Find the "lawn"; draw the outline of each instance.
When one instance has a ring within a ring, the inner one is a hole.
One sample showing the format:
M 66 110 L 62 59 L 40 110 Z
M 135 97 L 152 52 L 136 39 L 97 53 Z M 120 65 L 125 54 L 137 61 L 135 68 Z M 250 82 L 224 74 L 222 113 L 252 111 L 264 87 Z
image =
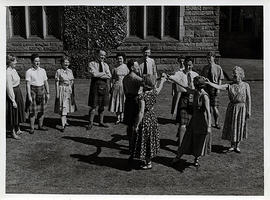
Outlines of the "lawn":
M 221 130 L 213 129 L 213 153 L 201 159 L 201 166 L 198 171 L 192 166 L 193 158 L 189 156 L 183 156 L 183 162 L 172 168 L 171 163 L 176 151 L 176 136 L 177 126 L 173 124 L 170 116 L 171 94 L 171 85 L 167 82 L 159 97 L 155 109 L 159 119 L 161 134 L 161 150 L 158 157 L 154 158 L 153 169 L 147 171 L 137 170 L 127 171 L 126 168 L 128 143 L 125 134 L 125 128 L 124 124 L 114 125 L 115 116 L 107 111 L 106 121 L 111 125 L 108 129 L 95 126 L 91 131 L 86 131 L 88 109 L 87 105 L 89 85 L 89 80 L 76 80 L 75 83 L 78 111 L 72 114 L 69 118 L 71 126 L 62 134 L 57 128 L 60 123 L 59 116 L 53 113 L 54 97 L 54 82 L 50 79 L 51 97 L 46 115 L 45 124 L 50 130 L 47 132 L 36 131 L 34 135 L 24 133 L 20 142 L 7 137 L 6 164 L 6 193 L 85 194 L 151 194 L 159 195 L 163 194 L 184 195 L 264 195 L 264 173 L 263 118 L 263 81 L 249 81 L 252 95 L 252 117 L 248 122 L 249 138 L 241 144 L 242 154 L 231 153 L 225 155 L 223 152 L 229 144 L 221 139 Z M 220 108 L 221 122 L 223 122 L 228 100 L 227 93 L 222 91 Z M 24 128 L 28 129 L 28 125 L 24 124 Z M 25 86 L 21 88 L 25 93 Z

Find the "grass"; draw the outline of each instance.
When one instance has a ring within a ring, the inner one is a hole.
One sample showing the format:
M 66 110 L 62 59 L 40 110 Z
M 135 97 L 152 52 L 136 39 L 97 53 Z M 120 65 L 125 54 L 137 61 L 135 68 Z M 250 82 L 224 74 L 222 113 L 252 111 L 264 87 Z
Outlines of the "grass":
M 167 82 L 159 97 L 155 109 L 159 118 L 161 134 L 161 150 L 158 157 L 154 161 L 152 170 L 148 171 L 134 170 L 127 172 L 125 168 L 128 156 L 128 145 L 124 125 L 114 125 L 115 116 L 107 111 L 106 121 L 110 124 L 110 128 L 106 129 L 95 126 L 91 131 L 86 131 L 88 109 L 87 105 L 89 80 L 76 80 L 76 98 L 79 110 L 71 115 L 69 119 L 72 126 L 68 127 L 63 134 L 57 128 L 60 123 L 59 116 L 53 113 L 54 97 L 54 84 L 50 79 L 51 97 L 46 115 L 45 125 L 49 128 L 49 132 L 42 132 L 36 131 L 34 135 L 24 134 L 19 142 L 7 137 L 6 168 L 6 193 L 85 194 L 151 194 L 160 195 L 164 194 L 183 195 L 264 195 L 264 173 L 263 157 L 264 153 L 263 140 L 263 81 L 249 81 L 252 94 L 252 117 L 248 122 L 249 138 L 241 143 L 242 154 L 225 154 L 221 152 L 229 145 L 227 141 L 221 140 L 221 131 L 213 128 L 213 153 L 201 159 L 201 168 L 197 171 L 191 164 L 194 159 L 190 156 L 184 156 L 185 161 L 175 167 L 171 167 L 171 162 L 177 148 L 175 141 L 177 126 L 173 124 L 170 118 L 171 92 L 171 85 Z M 221 92 L 220 118 L 223 123 L 228 100 L 226 92 Z M 28 124 L 24 124 L 24 128 L 28 128 Z

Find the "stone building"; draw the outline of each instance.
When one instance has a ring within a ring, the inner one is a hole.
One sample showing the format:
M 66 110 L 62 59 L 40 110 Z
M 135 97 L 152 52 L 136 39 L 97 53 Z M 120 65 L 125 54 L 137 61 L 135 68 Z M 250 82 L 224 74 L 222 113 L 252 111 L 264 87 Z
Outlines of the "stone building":
M 122 45 L 112 52 L 110 56 L 114 56 L 117 51 L 125 52 L 128 58 L 137 58 L 141 56 L 141 50 L 143 46 L 150 46 L 152 50 L 152 56 L 158 65 L 158 69 L 169 68 L 175 66 L 177 62 L 177 57 L 181 54 L 195 57 L 195 63 L 198 68 L 206 62 L 205 56 L 208 51 L 214 51 L 219 55 L 221 46 L 220 41 L 224 42 L 227 39 L 220 40 L 220 6 L 127 6 L 127 35 Z M 15 54 L 19 59 L 18 70 L 23 77 L 24 72 L 30 65 L 30 55 L 34 52 L 40 53 L 42 65 L 47 71 L 50 77 L 54 76 L 55 69 L 59 67 L 60 63 L 59 59 L 63 53 L 63 30 L 64 26 L 62 17 L 63 15 L 63 7 L 46 6 L 28 6 L 24 7 L 7 7 L 7 52 Z

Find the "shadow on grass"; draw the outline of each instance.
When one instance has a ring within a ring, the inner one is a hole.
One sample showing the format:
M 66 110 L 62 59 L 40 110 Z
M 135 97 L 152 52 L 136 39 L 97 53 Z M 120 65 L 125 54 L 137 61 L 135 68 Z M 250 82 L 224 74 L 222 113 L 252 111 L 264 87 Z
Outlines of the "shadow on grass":
M 189 166 L 193 166 L 193 163 L 187 162 L 187 161 L 183 159 L 179 159 L 181 160 L 176 164 L 172 164 L 173 159 L 168 157 L 164 157 L 158 156 L 154 158 L 153 157 L 153 162 L 155 162 L 168 167 L 171 168 L 172 168 L 182 173 L 185 169 L 191 167 Z
M 85 121 L 80 123 L 84 123 L 84 125 L 87 125 L 89 121 L 89 115 L 78 116 L 74 115 L 71 115 L 67 117 L 70 119 L 84 120 L 82 121 Z M 107 123 L 113 123 L 117 121 L 117 118 L 114 116 L 104 116 L 104 122 Z M 98 123 L 99 122 L 99 118 L 97 112 L 94 118 L 94 122 Z M 74 121 L 74 124 L 78 122 L 76 121 Z
M 166 146 L 170 145 L 174 146 L 178 146 L 176 141 L 175 141 L 168 139 L 160 139 L 160 148 L 167 151 L 171 152 L 175 154 L 178 152 L 174 150 L 173 150 Z
M 128 139 L 127 135 L 112 134 L 111 137 L 112 135 L 112 140 L 111 138 L 110 142 L 118 142 L 122 140 L 128 140 Z
M 77 158 L 79 160 L 77 161 L 83 162 L 94 165 L 101 166 L 105 166 L 116 169 L 124 171 L 129 171 L 129 170 L 127 166 L 127 159 L 122 158 L 104 157 L 98 157 L 98 155 L 102 152 L 101 147 L 97 147 L 97 149 L 95 153 L 88 155 L 73 154 L 69 155 L 73 158 Z
M 175 120 L 171 119 L 164 118 L 158 117 L 158 123 L 163 125 L 170 124 L 175 124 Z
M 120 145 L 115 143 L 112 141 L 105 141 L 97 139 L 88 138 L 82 137 L 75 137 L 65 136 L 61 138 L 65 139 L 72 140 L 76 142 L 81 142 L 79 143 L 95 146 L 98 148 L 102 148 L 103 147 L 113 149 L 120 150 L 120 153 L 124 154 L 128 154 L 128 147 L 124 145 Z
M 212 145 L 212 152 L 214 152 L 220 154 L 226 154 L 226 153 L 229 148 L 230 147 L 225 147 L 221 145 Z

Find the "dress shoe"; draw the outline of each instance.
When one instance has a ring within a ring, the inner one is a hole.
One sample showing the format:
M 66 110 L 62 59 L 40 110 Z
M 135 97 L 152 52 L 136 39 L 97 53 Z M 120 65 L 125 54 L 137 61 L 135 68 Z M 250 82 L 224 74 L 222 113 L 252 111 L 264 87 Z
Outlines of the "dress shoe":
M 109 126 L 107 124 L 103 123 L 99 123 L 100 128 L 101 127 L 108 128 Z
M 93 124 L 89 124 L 86 128 L 86 130 L 91 130 L 93 126 Z
M 43 131 L 48 131 L 48 129 L 42 126 L 38 128 L 38 130 Z

